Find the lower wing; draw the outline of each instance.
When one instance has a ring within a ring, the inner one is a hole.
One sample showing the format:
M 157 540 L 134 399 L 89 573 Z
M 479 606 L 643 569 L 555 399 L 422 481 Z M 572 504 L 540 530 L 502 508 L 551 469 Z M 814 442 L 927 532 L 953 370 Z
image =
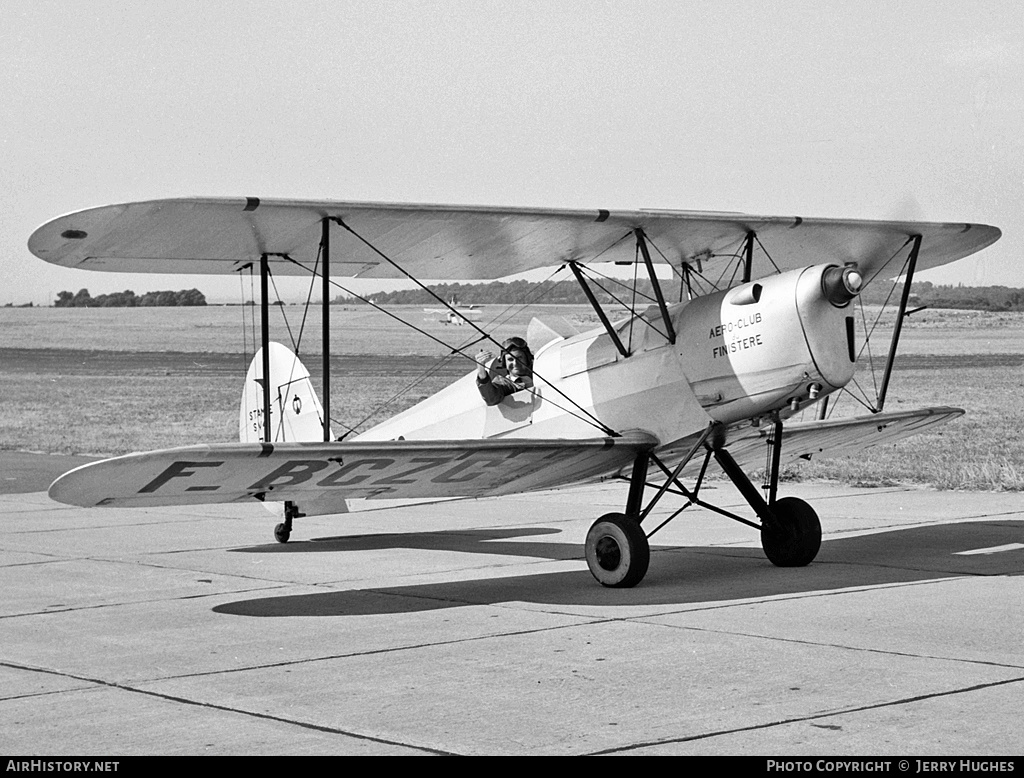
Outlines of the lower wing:
M 876 446 L 892 443 L 963 415 L 963 409 L 948 407 L 938 407 L 861 416 L 845 419 L 795 423 L 783 427 L 783 459 L 803 458 L 808 460 L 817 455 L 827 456 L 846 455 Z M 754 449 L 763 461 L 765 440 L 771 432 L 770 425 L 759 430 L 757 439 L 749 435 L 729 446 L 735 458 L 740 462 L 740 449 Z
M 583 482 L 619 471 L 631 463 L 639 452 L 653 450 L 657 439 L 643 432 L 628 432 L 621 436 L 578 440 L 495 439 L 460 441 L 410 441 L 258 444 L 247 443 L 194 446 L 127 455 L 85 465 L 60 476 L 49 488 L 50 497 L 60 502 L 80 506 L 138 507 L 238 502 L 247 500 L 304 501 L 325 498 L 419 498 L 457 496 L 481 497 L 554 488 Z
M 801 458 L 808 460 L 815 456 L 842 456 L 880 445 L 889 444 L 918 433 L 925 429 L 964 415 L 963 409 L 948 407 L 935 407 L 831 420 L 786 423 L 783 427 L 782 462 L 790 461 Z M 740 426 L 727 429 L 719 443 L 728 449 L 735 460 L 748 472 L 765 467 L 767 444 L 774 428 L 773 424 L 764 424 L 758 427 Z M 692 436 L 657 453 L 662 460 L 670 464 L 674 456 L 684 456 L 692 447 L 696 438 Z M 695 457 L 683 472 L 693 475 L 700 466 L 701 457 Z

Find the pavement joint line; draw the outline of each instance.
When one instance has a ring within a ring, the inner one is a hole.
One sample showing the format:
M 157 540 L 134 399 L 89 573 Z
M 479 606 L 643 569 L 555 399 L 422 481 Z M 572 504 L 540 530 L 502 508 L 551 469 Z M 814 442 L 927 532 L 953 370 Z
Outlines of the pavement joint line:
M 759 604 L 768 604 L 787 601 L 846 595 L 880 590 L 958 581 L 970 579 L 965 576 L 956 576 L 913 581 L 851 587 L 834 590 L 787 594 L 767 595 L 760 597 L 709 604 L 698 607 L 682 608 L 678 610 L 666 611 L 656 616 L 675 615 L 748 606 Z M 634 619 L 653 618 L 649 613 L 641 616 L 625 617 Z
M 0 565 L 0 570 L 31 566 L 51 564 L 66 561 L 75 561 L 75 559 L 83 559 L 79 557 L 80 558 L 50 558 L 26 562 L 20 562 Z M 32 554 L 36 552 L 28 552 Z
M 819 564 L 828 565 L 845 565 L 855 567 L 871 567 L 888 570 L 896 570 L 914 573 L 926 573 L 943 576 L 943 578 L 988 578 L 1006 576 L 1005 572 L 975 572 L 959 570 L 947 570 L 940 568 L 910 566 L 906 565 L 895 565 L 868 561 L 850 560 L 830 560 Z
M 59 556 L 43 552 L 21 552 L 25 553 L 37 553 L 49 558 L 34 562 L 18 563 L 2 566 L 0 568 L 34 564 L 51 564 L 75 562 L 93 562 L 120 565 L 126 565 L 200 574 L 213 574 L 206 570 L 187 567 L 178 567 L 147 560 L 148 554 L 135 558 L 110 558 L 102 556 L 85 555 L 81 556 Z M 236 577 L 246 579 L 259 578 L 255 576 L 238 573 L 215 573 L 223 577 Z M 281 581 L 281 583 L 302 583 L 293 581 Z M 216 550 L 218 549 L 199 549 L 196 551 Z M 268 578 L 264 580 L 276 580 Z
M 844 536 L 852 534 L 878 534 L 884 532 L 896 532 L 924 527 L 932 527 L 968 523 L 981 524 L 997 520 L 1001 517 L 1019 517 L 1024 521 L 1024 510 L 1010 510 L 1001 512 L 958 517 L 954 519 L 944 520 L 924 520 L 896 525 L 875 524 L 847 529 L 840 529 L 830 530 L 823 535 L 823 541 L 828 540 L 828 536 Z M 844 516 L 840 518 L 850 519 L 856 517 Z M 825 522 L 830 521 L 827 516 Z
M 490 603 L 405 593 L 394 593 L 385 588 L 353 589 L 338 589 L 333 582 L 310 583 L 281 581 L 234 574 L 217 573 L 222 577 L 237 577 L 245 580 L 266 581 L 265 587 L 184 595 L 170 598 L 160 598 L 85 605 L 80 606 L 13 614 L 0 614 L 0 619 L 30 617 L 116 607 L 128 607 L 147 604 L 266 592 L 296 586 L 305 586 L 325 589 L 332 592 L 353 591 L 411 598 L 463 606 L 485 605 L 495 607 L 513 607 L 506 603 Z M 757 604 L 849 594 L 868 591 L 968 579 L 975 576 L 962 574 L 949 577 L 906 582 L 786 595 L 774 595 L 758 598 L 749 598 L 738 601 L 712 604 L 702 607 L 665 611 L 656 615 L 673 615 L 724 609 Z M 630 621 L 652 617 L 649 613 L 640 615 L 598 619 L 592 623 Z M 148 565 L 156 568 L 199 574 L 211 574 L 204 570 L 192 570 L 154 565 Z M 580 616 L 575 612 L 554 609 L 545 611 L 561 615 Z M 541 564 L 550 561 L 545 559 L 529 564 Z M 88 558 L 92 561 L 113 561 Z M 142 564 L 134 561 L 130 564 Z
M 178 601 L 266 592 L 295 586 L 325 589 L 330 592 L 352 591 L 366 593 L 394 594 L 384 589 L 338 589 L 336 582 L 323 582 L 309 583 L 298 581 L 283 581 L 236 574 L 214 573 L 204 570 L 196 570 L 149 564 L 133 560 L 128 563 L 160 569 L 230 578 L 240 578 L 247 581 L 265 581 L 267 586 L 235 590 L 192 594 L 166 598 L 159 598 L 113 602 L 9 614 L 0 614 L 0 619 L 30 617 L 116 607 L 128 607 L 147 604 L 173 602 Z M 423 596 L 404 593 L 397 596 L 436 601 L 465 606 L 488 604 L 483 603 Z M 25 563 L 19 566 L 81 560 L 115 562 L 119 560 L 108 560 L 85 557 L 72 559 L 60 559 L 41 562 Z M 544 558 L 527 564 L 534 565 L 565 560 L 551 560 Z M 495 564 L 465 569 L 473 570 L 494 568 Z M 500 567 L 511 567 L 525 564 L 518 562 Z M 489 603 L 496 606 L 501 604 Z
M 56 695 L 60 695 L 74 691 L 85 691 L 95 689 L 95 685 L 88 686 L 62 689 L 58 689 L 47 691 L 22 694 L 0 697 L 0 705 L 5 702 L 9 702 Z M 82 681 L 83 685 L 90 682 Z
M 1005 685 L 1024 682 L 1024 676 L 951 690 L 920 695 L 885 702 L 804 716 L 797 717 L 732 729 L 715 731 L 696 735 L 662 739 L 611 748 L 585 754 L 591 756 L 614 754 L 659 746 L 703 740 L 722 736 L 771 728 L 862 712 L 900 706 L 928 700 L 974 692 Z
M 456 645 L 480 641 L 535 634 L 611 622 L 622 621 L 622 619 L 596 619 L 583 623 L 560 625 L 527 630 L 494 633 L 441 641 L 367 650 L 343 654 L 329 655 L 262 664 L 192 673 L 186 673 L 141 679 L 136 683 L 156 683 L 214 676 L 223 676 L 246 672 L 261 671 L 314 663 L 347 659 Z M 121 688 L 119 684 L 92 679 L 58 671 L 19 665 L 1 660 L 0 665 L 23 670 L 40 672 L 113 686 Z
M 17 563 L 9 565 L 0 565 L 0 570 L 10 567 L 24 566 L 42 564 L 56 564 L 72 562 L 95 562 L 122 565 L 127 565 L 200 575 L 215 575 L 222 578 L 236 578 L 248 581 L 264 581 L 271 585 L 280 586 L 330 586 L 332 582 L 307 583 L 307 582 L 250 575 L 234 572 L 228 573 L 220 572 L 214 573 L 202 568 L 172 566 L 149 561 L 144 558 L 120 559 L 92 556 L 81 556 L 63 557 L 48 555 L 48 559 L 31 562 Z M 24 552 L 28 553 L 42 553 L 40 552 Z
M 167 524 L 183 525 L 204 523 L 210 517 L 199 517 L 192 519 L 158 520 L 139 522 L 134 522 L 130 524 L 93 525 L 84 528 L 80 526 L 66 526 L 43 528 L 10 529 L 6 534 L 15 535 L 46 534 L 64 532 L 75 532 L 85 530 L 115 531 L 143 527 L 149 527 Z M 74 510 L 82 510 L 80 507 Z
M 870 496 L 877 495 L 884 496 L 895 493 L 907 493 L 921 491 L 939 491 L 932 489 L 921 489 L 913 486 L 903 485 L 898 485 L 874 487 L 858 487 L 842 482 L 818 481 L 812 481 L 796 481 L 791 483 L 804 484 L 802 483 L 828 485 L 835 484 L 861 490 L 856 496 L 866 495 Z M 850 496 L 848 492 L 843 494 L 822 496 L 814 498 L 816 500 L 828 500 L 843 499 Z M 868 493 L 870 489 L 870 495 Z
M 212 597 L 235 596 L 244 594 L 265 592 L 288 587 L 292 584 L 267 584 L 269 586 L 223 592 L 213 592 L 179 596 L 170 598 L 159 598 L 102 603 L 12 614 L 0 614 L 0 619 L 5 619 L 29 617 L 111 608 L 163 603 Z
M 265 581 L 269 584 L 284 586 L 310 586 L 337 590 L 352 591 L 347 587 L 338 588 L 338 583 L 347 584 L 360 579 L 333 579 L 328 581 L 308 582 L 256 576 L 237 573 L 212 573 L 206 570 L 157 564 L 140 560 L 133 560 L 128 563 L 157 569 L 208 575 L 215 575 L 226 578 L 239 578 L 245 580 Z M 583 557 L 577 558 L 563 559 L 547 557 L 516 557 L 514 561 L 502 564 L 491 561 L 459 568 L 459 572 L 487 570 L 497 570 L 515 567 L 526 567 L 568 561 L 583 561 Z M 412 575 L 408 578 L 429 577 L 436 575 L 436 571 L 429 571 Z M 99 560 L 88 558 L 92 561 L 117 561 L 115 560 Z M 357 591 L 372 591 L 375 589 L 360 589 Z M 488 580 L 487 577 L 473 580 Z
M 861 653 L 869 653 L 916 659 L 952 662 L 971 665 L 1002 668 L 1024 671 L 1024 665 L 957 657 L 947 657 L 882 649 L 865 646 L 856 646 L 769 635 L 685 625 L 667 624 L 658 624 L 662 626 L 682 630 L 743 637 L 778 642 L 817 647 L 831 648 Z
M 276 722 L 325 733 L 341 735 L 346 737 L 410 749 L 436 755 L 459 755 L 453 752 L 376 737 L 334 727 L 330 727 L 278 716 L 195 700 L 118 683 L 54 670 L 19 665 L 1 660 L 0 665 L 20 670 L 37 672 L 75 680 L 113 689 L 206 709 L 221 711 L 264 720 Z M 62 693 L 71 693 L 83 690 L 66 690 Z

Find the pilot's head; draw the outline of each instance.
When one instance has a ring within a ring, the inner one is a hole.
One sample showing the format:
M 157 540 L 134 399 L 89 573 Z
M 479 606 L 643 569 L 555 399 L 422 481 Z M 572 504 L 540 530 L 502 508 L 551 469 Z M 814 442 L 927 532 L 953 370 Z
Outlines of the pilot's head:
M 502 357 L 503 365 L 510 376 L 514 378 L 532 375 L 533 356 L 525 340 L 519 337 L 510 337 L 502 343 Z

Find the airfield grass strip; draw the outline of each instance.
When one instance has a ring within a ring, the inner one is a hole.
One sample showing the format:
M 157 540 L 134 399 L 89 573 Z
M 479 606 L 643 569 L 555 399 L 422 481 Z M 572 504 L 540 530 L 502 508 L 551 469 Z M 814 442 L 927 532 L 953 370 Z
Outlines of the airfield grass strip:
M 10 339 L 0 351 L 0 388 L 7 408 L 0 418 L 0 450 L 112 455 L 205 442 L 232 442 L 238 439 L 238 405 L 245 368 L 237 309 L 210 307 L 202 309 L 0 309 Z M 966 416 L 894 445 L 865 451 L 852 458 L 818 458 L 783 468 L 783 481 L 830 480 L 872 488 L 909 484 L 949 490 L 1024 491 L 1024 408 L 1019 401 L 1024 350 L 1024 312 L 925 311 L 907 321 L 889 394 L 888 409 L 951 405 L 967 409 Z M 436 345 L 401 329 L 365 306 L 333 306 L 331 332 L 347 353 L 333 355 L 331 413 L 347 424 L 374 412 L 380 398 L 393 395 L 395 386 L 443 355 Z M 532 315 L 580 329 L 594 326 L 581 306 L 535 306 L 496 326 L 496 337 L 525 333 Z M 377 423 L 443 388 L 466 371 L 454 368 L 431 378 L 387 412 L 371 417 L 369 424 Z M 861 411 L 848 397 L 833 402 L 834 418 Z M 422 316 L 422 309 L 412 306 L 406 315 Z

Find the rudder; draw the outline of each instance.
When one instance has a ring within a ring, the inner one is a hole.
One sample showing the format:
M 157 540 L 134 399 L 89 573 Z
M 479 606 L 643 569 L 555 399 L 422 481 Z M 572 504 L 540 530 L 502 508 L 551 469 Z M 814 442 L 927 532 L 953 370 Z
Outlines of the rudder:
M 314 388 L 308 371 L 294 353 L 281 343 L 269 342 L 269 373 L 272 384 L 270 395 L 270 442 L 314 442 L 324 440 L 323 410 Z M 241 442 L 264 442 L 263 395 L 264 391 L 262 353 L 261 348 L 253 358 L 246 376 L 240 405 L 239 434 Z M 329 439 L 334 440 L 332 431 Z

